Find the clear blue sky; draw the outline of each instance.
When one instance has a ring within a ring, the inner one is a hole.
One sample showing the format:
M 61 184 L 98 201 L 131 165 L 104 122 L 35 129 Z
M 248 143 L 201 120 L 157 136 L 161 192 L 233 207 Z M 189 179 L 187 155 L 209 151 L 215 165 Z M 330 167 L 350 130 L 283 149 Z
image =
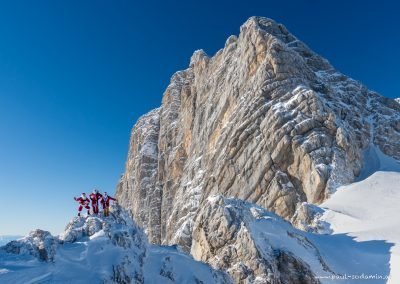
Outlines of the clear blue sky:
M 174 71 L 186 68 L 193 51 L 201 48 L 211 55 L 221 48 L 229 35 L 238 33 L 240 25 L 250 16 L 257 15 L 269 17 L 285 24 L 290 31 L 327 59 L 338 69 L 388 97 L 400 97 L 400 87 L 398 83 L 400 60 L 400 19 L 395 1 L 337 1 L 308 0 L 300 1 L 154 1 L 51 1 L 16 1 L 0 2 L 0 191 L 1 195 L 0 234 L 25 234 L 33 228 L 47 229 L 56 234 L 60 232 L 71 217 L 76 214 L 76 205 L 72 197 L 95 187 L 112 193 L 124 167 L 131 127 L 139 116 L 160 104 L 162 95 Z

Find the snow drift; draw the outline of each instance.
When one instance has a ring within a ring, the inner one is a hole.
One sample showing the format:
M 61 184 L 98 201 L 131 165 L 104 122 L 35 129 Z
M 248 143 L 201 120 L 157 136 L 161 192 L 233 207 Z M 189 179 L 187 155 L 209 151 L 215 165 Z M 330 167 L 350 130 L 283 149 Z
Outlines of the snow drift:
M 203 263 L 195 261 L 192 257 L 180 251 L 177 247 L 155 246 L 149 244 L 145 235 L 124 210 L 117 206 L 113 206 L 111 216 L 106 218 L 100 217 L 75 217 L 67 226 L 64 232 L 56 237 L 45 231 L 35 230 L 26 237 L 9 243 L 0 249 L 0 283 L 26 284 L 31 283 L 232 283 L 225 273 L 218 271 Z

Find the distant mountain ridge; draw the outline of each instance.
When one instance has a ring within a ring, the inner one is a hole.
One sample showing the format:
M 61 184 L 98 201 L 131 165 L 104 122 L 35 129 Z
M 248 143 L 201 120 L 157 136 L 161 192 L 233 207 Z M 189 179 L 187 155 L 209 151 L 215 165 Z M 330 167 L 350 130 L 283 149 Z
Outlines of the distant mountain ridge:
M 21 238 L 22 238 L 22 236 L 16 235 L 0 235 L 0 246 L 2 246 L 13 240 L 15 240 Z

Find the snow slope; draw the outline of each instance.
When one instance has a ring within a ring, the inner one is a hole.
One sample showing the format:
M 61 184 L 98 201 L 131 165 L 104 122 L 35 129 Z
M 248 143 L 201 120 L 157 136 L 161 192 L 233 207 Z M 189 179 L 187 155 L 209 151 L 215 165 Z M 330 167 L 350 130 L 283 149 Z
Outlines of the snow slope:
M 390 279 L 387 283 L 400 283 L 400 219 L 399 215 L 400 205 L 400 172 L 384 172 L 380 171 L 374 173 L 363 181 L 346 186 L 341 187 L 332 197 L 321 205 L 326 211 L 321 219 L 331 224 L 331 228 L 335 234 L 345 234 L 355 237 L 356 241 L 360 242 L 378 240 L 383 240 L 390 244 Z M 384 251 L 376 251 L 379 253 L 384 253 Z
M 393 158 L 384 154 L 379 148 L 374 145 L 370 145 L 364 152 L 364 158 L 365 162 L 363 166 L 362 170 L 360 174 L 355 181 L 361 181 L 378 171 L 382 171 L 387 172 L 387 171 L 396 172 L 400 172 L 400 162 Z
M 387 242 L 391 247 L 389 252 L 390 276 L 388 283 L 400 283 L 400 219 L 399 215 L 400 205 L 400 166 L 399 162 L 385 155 L 376 146 L 371 146 L 365 153 L 365 164 L 362 172 L 357 182 L 352 184 L 340 187 L 327 201 L 320 205 L 325 211 L 320 220 L 329 223 L 334 234 L 346 234 L 355 238 L 356 241 L 360 242 L 381 240 Z
M 64 233 L 57 237 L 53 237 L 47 232 L 37 230 L 21 240 L 10 243 L 0 249 L 0 283 L 26 284 L 31 283 L 142 283 L 202 283 L 230 283 L 229 278 L 223 273 L 215 270 L 203 263 L 194 261 L 192 257 L 180 251 L 175 247 L 153 246 L 148 243 L 144 234 L 127 215 L 123 216 L 119 208 L 114 207 L 114 213 L 108 218 L 98 217 L 74 218 L 67 227 Z M 36 253 L 34 248 L 38 248 L 47 253 Z M 57 244 L 52 254 L 53 243 Z
M 115 247 L 106 236 L 100 234 L 89 240 L 81 241 L 71 244 L 66 244 L 59 248 L 54 263 L 42 262 L 31 256 L 27 255 L 23 255 L 1 254 L 0 269 L 0 283 L 22 283 L 26 284 L 31 283 L 101 283 L 105 279 L 109 279 L 109 283 L 115 283 L 119 277 L 110 277 L 113 275 L 114 263 L 118 263 L 127 258 L 127 253 L 126 249 L 119 247 Z M 160 247 L 158 248 L 150 247 L 144 260 L 143 277 L 146 283 L 196 283 L 196 278 L 206 283 L 218 283 L 211 272 L 210 268 L 205 264 L 195 261 L 189 256 L 172 247 Z M 128 265 L 132 271 L 140 270 L 140 261 L 129 263 Z

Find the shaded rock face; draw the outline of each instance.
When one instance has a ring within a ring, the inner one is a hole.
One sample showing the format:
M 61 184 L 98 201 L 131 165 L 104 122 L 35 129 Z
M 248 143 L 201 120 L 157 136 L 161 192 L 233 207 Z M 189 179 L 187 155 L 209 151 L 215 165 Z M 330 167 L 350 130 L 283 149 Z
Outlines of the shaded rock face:
M 160 109 L 157 109 L 141 117 L 133 129 L 130 140 L 128 159 L 126 165 L 127 170 L 120 182 L 118 188 L 118 198 L 123 201 L 123 207 L 130 209 L 136 220 L 139 224 L 143 226 L 144 231 L 149 235 L 151 240 L 156 243 L 160 243 L 161 205 L 161 189 L 155 187 L 158 170 L 158 140 L 160 128 Z M 146 208 L 149 210 L 142 210 Z
M 152 243 L 179 244 L 189 252 L 191 245 L 194 222 L 199 210 L 210 195 L 219 194 L 253 202 L 289 220 L 296 216 L 296 223 L 301 224 L 308 216 L 296 213 L 303 203 L 318 204 L 325 200 L 338 186 L 352 182 L 359 173 L 363 164 L 363 151 L 372 144 L 376 145 L 387 155 L 400 159 L 400 105 L 393 100 L 384 98 L 366 88 L 358 82 L 338 72 L 324 59 L 316 54 L 286 30 L 284 26 L 266 18 L 252 17 L 241 27 L 239 36 L 229 36 L 224 48 L 210 58 L 202 51 L 196 51 L 191 58 L 189 68 L 173 75 L 171 82 L 164 94 L 161 107 L 140 118 L 132 132 L 126 168 L 117 189 L 117 196 L 122 206 L 130 210 L 137 221 L 143 227 Z

